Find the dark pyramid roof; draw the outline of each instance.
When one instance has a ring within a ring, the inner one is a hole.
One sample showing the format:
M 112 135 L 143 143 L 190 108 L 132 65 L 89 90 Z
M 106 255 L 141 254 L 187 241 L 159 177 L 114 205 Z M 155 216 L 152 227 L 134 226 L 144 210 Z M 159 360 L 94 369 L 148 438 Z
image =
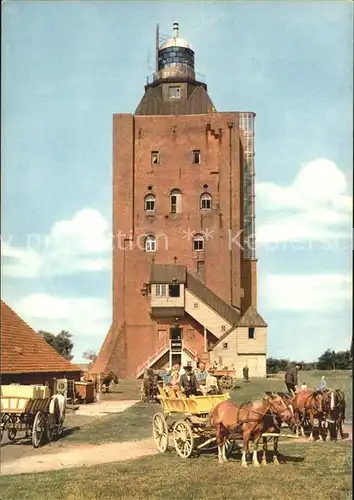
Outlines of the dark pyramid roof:
M 170 101 L 164 101 L 162 98 L 162 86 L 160 85 L 150 86 L 146 88 L 146 91 L 135 112 L 135 115 L 167 115 L 206 114 L 215 111 L 215 108 L 205 88 L 202 84 L 198 84 L 188 83 L 187 94 L 187 99 Z

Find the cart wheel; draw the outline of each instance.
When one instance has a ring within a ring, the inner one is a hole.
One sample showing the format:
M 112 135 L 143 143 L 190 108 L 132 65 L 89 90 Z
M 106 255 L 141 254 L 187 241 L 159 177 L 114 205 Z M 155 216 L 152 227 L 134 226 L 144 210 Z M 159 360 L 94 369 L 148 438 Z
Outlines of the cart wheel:
M 174 446 L 178 455 L 184 458 L 189 458 L 193 452 L 194 446 L 194 442 L 193 431 L 190 425 L 187 421 L 180 421 L 175 424 L 173 428 L 173 436 Z
M 230 376 L 222 376 L 220 380 L 219 385 L 222 392 L 223 393 L 230 391 L 234 388 L 234 381 L 232 377 Z
M 16 437 L 17 433 L 17 430 L 13 428 L 9 428 L 8 431 L 8 438 L 10 441 L 14 441 Z
M 42 441 L 43 436 L 46 429 L 46 425 L 45 418 L 43 413 L 39 411 L 36 415 L 34 420 L 32 434 L 32 443 L 34 448 L 38 448 L 40 445 Z
M 161 453 L 167 452 L 168 444 L 168 429 L 167 425 L 166 420 L 163 413 L 156 413 L 153 418 L 153 434 L 157 449 Z

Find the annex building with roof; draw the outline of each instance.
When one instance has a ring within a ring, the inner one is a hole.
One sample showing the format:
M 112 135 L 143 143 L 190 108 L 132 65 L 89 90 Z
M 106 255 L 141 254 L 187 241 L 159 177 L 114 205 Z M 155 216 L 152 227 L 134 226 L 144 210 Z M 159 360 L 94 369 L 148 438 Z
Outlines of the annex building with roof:
M 73 364 L 62 356 L 52 347 L 6 304 L 5 302 L 1 300 L 1 314 L 0 319 L 1 331 L 0 335 L 1 339 L 1 384 L 8 384 L 14 383 L 25 384 L 46 384 L 52 389 L 54 379 L 61 379 L 66 378 L 70 380 L 80 380 L 81 372 L 80 367 Z

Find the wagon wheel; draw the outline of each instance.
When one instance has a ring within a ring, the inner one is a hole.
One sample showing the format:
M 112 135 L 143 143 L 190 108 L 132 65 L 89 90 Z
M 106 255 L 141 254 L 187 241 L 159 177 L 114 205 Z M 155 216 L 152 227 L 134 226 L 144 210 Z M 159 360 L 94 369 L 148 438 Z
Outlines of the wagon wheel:
M 185 421 L 180 421 L 175 424 L 173 428 L 173 436 L 174 446 L 179 456 L 183 458 L 189 458 L 193 452 L 194 446 L 194 442 L 193 431 L 189 422 Z
M 17 433 L 17 430 L 14 428 L 8 428 L 8 438 L 10 441 L 14 441 L 16 437 Z
M 46 423 L 45 418 L 43 413 L 39 411 L 36 415 L 34 420 L 32 434 L 32 443 L 34 448 L 38 448 L 40 445 L 42 441 L 43 435 L 46 429 Z
M 153 434 L 157 449 L 161 453 L 167 452 L 168 444 L 168 429 L 167 425 L 166 420 L 163 413 L 156 413 L 153 418 Z
M 230 391 L 234 388 L 234 380 L 231 376 L 225 375 L 226 376 L 222 376 L 219 383 L 220 388 L 223 393 Z

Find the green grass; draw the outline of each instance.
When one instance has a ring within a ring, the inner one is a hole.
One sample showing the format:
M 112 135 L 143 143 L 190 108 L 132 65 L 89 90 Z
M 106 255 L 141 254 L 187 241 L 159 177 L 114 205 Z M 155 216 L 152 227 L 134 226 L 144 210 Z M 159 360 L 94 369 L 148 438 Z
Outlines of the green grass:
M 197 500 L 247 498 L 247 500 L 262 500 L 288 498 L 295 500 L 349 500 L 351 496 L 351 442 L 328 442 L 307 444 L 295 443 L 281 446 L 285 461 L 278 466 L 270 465 L 257 469 L 250 466 L 246 470 L 241 468 L 239 456 L 220 466 L 215 455 L 206 455 L 185 460 L 178 457 L 175 452 L 148 457 L 134 461 L 91 467 L 64 470 L 40 474 L 27 474 L 20 477 L 12 476 L 0 478 L 1 500 L 31 499 L 36 500 L 93 500 L 126 499 L 135 500 L 156 499 Z
M 159 405 L 149 405 L 138 401 L 137 404 L 118 414 L 101 417 L 96 419 L 91 423 L 84 425 L 71 434 L 67 435 L 63 440 L 94 444 L 101 444 L 111 442 L 115 442 L 134 441 L 144 439 L 152 436 L 152 428 L 151 423 L 153 414 L 161 409 Z
M 98 444 L 117 441 L 117 442 L 138 440 L 147 438 L 152 436 L 152 429 L 151 422 L 153 414 L 161 409 L 158 405 L 149 405 L 139 402 L 122 413 L 98 418 L 90 424 L 84 425 L 71 434 L 64 438 L 66 440 Z M 283 374 L 281 377 L 273 377 L 265 379 L 254 379 L 247 383 L 238 380 L 237 386 L 239 387 L 232 392 L 231 396 L 233 400 L 240 403 L 263 397 L 265 390 L 283 391 L 285 388 Z M 306 381 L 309 388 L 318 386 L 322 373 L 326 375 L 329 387 L 340 387 L 345 391 L 347 402 L 347 419 L 351 419 L 352 413 L 352 379 L 349 372 L 300 372 L 300 381 Z M 129 387 L 129 391 L 133 391 L 134 383 L 137 388 L 137 381 L 123 382 Z M 118 390 L 123 390 L 124 386 L 122 381 L 121 389 Z M 113 392 L 108 396 L 113 396 Z

